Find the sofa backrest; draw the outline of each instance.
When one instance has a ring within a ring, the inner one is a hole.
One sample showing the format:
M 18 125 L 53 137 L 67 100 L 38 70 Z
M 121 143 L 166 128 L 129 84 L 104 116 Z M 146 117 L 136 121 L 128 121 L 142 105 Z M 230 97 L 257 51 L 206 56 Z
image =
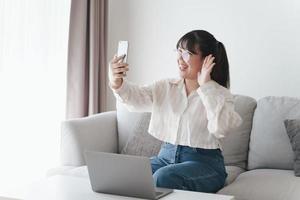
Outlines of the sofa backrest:
M 287 134 L 284 125 L 284 119 L 300 119 L 300 99 L 296 98 L 288 97 L 265 97 L 257 101 L 257 107 L 254 114 L 253 125 L 250 139 L 249 150 L 248 169 L 250 170 L 260 168 L 264 168 L 285 169 L 289 170 L 293 169 L 293 153 L 291 145 Z
M 234 95 L 235 105 L 235 110 L 239 113 L 243 120 L 242 125 L 236 129 L 231 131 L 226 138 L 220 141 L 223 149 L 223 153 L 226 165 L 238 166 L 245 169 L 248 156 L 248 148 L 253 117 L 253 114 L 256 107 L 256 100 L 250 97 L 239 95 Z M 131 134 L 136 134 L 138 131 L 143 132 L 147 131 L 151 115 L 151 113 L 145 113 L 129 112 L 123 104 L 117 101 L 117 118 L 119 142 L 119 153 L 123 149 L 128 139 Z M 139 123 L 145 123 L 142 125 Z

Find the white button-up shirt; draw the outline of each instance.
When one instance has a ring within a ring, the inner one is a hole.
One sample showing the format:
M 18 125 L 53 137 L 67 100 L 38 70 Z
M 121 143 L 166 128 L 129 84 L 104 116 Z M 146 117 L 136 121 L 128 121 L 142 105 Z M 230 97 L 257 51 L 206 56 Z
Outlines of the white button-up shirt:
M 157 81 L 150 85 L 139 86 L 124 79 L 121 87 L 115 90 L 111 88 L 117 100 L 123 103 L 129 111 L 136 112 L 152 112 L 148 131 L 151 135 L 162 141 L 186 146 L 211 149 L 220 148 L 219 138 L 223 138 L 229 133 L 231 129 L 237 127 L 242 123 L 242 119 L 234 109 L 234 103 L 233 96 L 228 89 L 220 85 L 216 82 L 212 80 L 199 87 L 187 96 L 184 79 L 168 79 Z

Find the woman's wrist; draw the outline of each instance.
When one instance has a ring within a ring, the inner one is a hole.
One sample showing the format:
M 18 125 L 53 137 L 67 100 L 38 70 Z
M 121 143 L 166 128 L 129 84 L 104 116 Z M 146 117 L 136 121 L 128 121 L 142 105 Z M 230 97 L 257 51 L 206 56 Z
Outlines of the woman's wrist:
M 111 82 L 110 85 L 112 89 L 116 90 L 120 88 L 122 86 L 123 80 L 121 77 L 120 79 L 114 82 Z

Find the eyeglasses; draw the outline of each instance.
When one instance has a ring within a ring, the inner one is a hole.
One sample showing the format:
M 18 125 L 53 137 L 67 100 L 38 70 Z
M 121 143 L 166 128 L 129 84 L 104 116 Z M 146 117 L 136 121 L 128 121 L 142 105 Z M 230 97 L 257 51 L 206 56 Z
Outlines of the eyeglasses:
M 193 53 L 187 50 L 180 48 L 173 50 L 177 52 L 178 59 L 179 57 L 183 57 L 181 58 L 186 62 L 188 62 L 190 58 L 193 54 Z

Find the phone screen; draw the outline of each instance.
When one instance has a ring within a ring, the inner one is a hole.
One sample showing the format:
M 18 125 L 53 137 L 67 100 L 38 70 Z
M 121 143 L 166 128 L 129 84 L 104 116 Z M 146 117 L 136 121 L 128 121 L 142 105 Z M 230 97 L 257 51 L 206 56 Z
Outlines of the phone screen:
M 117 56 L 120 56 L 125 54 L 125 58 L 123 59 L 123 63 L 124 62 L 126 63 L 128 55 L 128 41 L 119 41 L 118 46 Z

